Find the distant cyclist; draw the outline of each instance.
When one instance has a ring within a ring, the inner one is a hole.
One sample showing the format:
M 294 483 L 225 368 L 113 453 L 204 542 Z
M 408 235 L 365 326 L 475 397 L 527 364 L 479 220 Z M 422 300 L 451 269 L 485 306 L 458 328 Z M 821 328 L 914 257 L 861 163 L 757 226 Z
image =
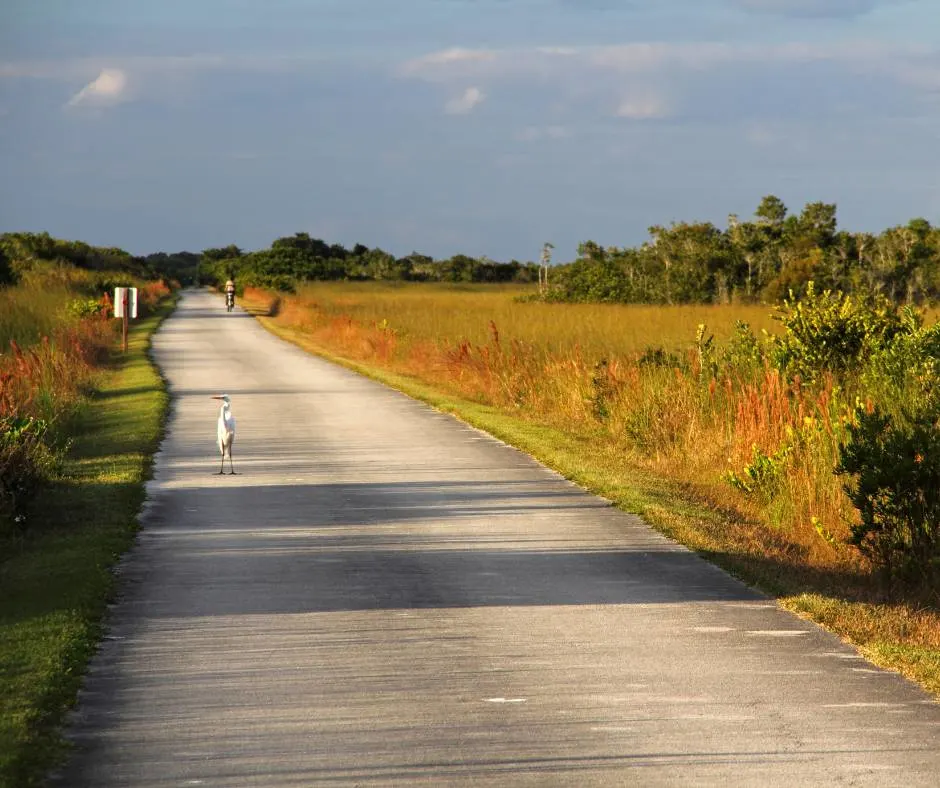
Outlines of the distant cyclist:
M 226 281 L 225 285 L 226 303 L 227 311 L 231 312 L 234 308 L 235 296 L 235 282 L 230 278 Z

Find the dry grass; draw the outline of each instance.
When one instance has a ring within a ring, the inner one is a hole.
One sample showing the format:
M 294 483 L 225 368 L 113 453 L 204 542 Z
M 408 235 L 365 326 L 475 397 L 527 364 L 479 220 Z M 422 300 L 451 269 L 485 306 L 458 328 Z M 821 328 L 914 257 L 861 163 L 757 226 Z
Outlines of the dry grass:
M 10 352 L 0 360 L 0 417 L 33 415 L 52 421 L 66 411 L 90 382 L 100 361 L 106 354 L 115 334 L 113 322 L 96 319 L 78 321 L 74 325 L 61 327 L 55 331 L 53 340 L 48 337 L 24 351 L 12 342 Z
M 706 323 L 719 341 L 731 335 L 736 320 L 748 321 L 756 330 L 773 330 L 776 326 L 765 307 L 745 306 L 728 307 L 700 305 L 676 306 L 615 305 L 520 303 L 514 297 L 533 294 L 533 286 L 400 284 L 366 283 L 318 283 L 302 288 L 297 295 L 286 299 L 285 307 L 292 309 L 315 306 L 327 317 L 348 317 L 365 325 L 385 325 L 399 337 L 449 342 L 465 340 L 475 345 L 487 344 L 491 337 L 491 321 L 505 338 L 527 343 L 543 352 L 566 353 L 577 347 L 587 360 L 636 352 L 653 345 L 676 350 L 687 346 L 699 323 Z
M 100 312 L 81 318 L 68 307 L 80 295 L 74 288 L 86 283 L 87 272 L 63 267 L 46 273 L 47 280 L 29 281 L 19 287 L 0 288 L 0 416 L 38 416 L 53 422 L 75 403 L 88 386 L 113 343 L 119 323 L 109 318 L 110 299 L 103 295 Z M 138 292 L 139 313 L 141 318 L 152 312 L 171 292 L 163 281 L 139 283 Z

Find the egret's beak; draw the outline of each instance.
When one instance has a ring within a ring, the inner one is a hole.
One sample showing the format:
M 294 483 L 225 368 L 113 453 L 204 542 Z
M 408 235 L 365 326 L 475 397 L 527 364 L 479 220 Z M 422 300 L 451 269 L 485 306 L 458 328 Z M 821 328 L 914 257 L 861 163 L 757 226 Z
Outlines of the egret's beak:
M 209 398 L 211 398 L 219 400 L 225 399 L 221 396 L 215 395 L 213 395 Z

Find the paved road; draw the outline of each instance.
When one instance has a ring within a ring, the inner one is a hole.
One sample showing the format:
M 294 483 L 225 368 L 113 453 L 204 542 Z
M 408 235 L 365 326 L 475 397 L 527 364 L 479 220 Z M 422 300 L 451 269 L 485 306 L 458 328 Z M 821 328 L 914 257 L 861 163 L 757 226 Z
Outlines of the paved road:
M 155 353 L 176 399 L 139 542 L 122 566 L 122 598 L 112 611 L 108 637 L 91 669 L 70 734 L 80 749 L 57 779 L 70 786 L 538 785 L 936 785 L 940 775 L 940 707 L 899 677 L 873 668 L 835 638 L 781 610 L 720 571 L 505 445 L 390 390 L 313 357 L 269 335 L 247 315 L 226 313 L 219 297 L 192 291 L 155 339 Z M 239 429 L 235 455 L 237 476 L 215 476 L 214 434 L 217 402 L 207 397 L 223 390 L 231 395 Z

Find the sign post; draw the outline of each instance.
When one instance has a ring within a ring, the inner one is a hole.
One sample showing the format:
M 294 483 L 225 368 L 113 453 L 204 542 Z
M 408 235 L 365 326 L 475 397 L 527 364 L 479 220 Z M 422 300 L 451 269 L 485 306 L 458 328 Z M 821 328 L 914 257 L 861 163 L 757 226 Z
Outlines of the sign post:
M 128 338 L 129 318 L 137 318 L 137 288 L 129 287 L 115 287 L 114 310 L 115 317 L 122 317 L 122 344 L 123 350 L 126 354 L 128 347 Z

